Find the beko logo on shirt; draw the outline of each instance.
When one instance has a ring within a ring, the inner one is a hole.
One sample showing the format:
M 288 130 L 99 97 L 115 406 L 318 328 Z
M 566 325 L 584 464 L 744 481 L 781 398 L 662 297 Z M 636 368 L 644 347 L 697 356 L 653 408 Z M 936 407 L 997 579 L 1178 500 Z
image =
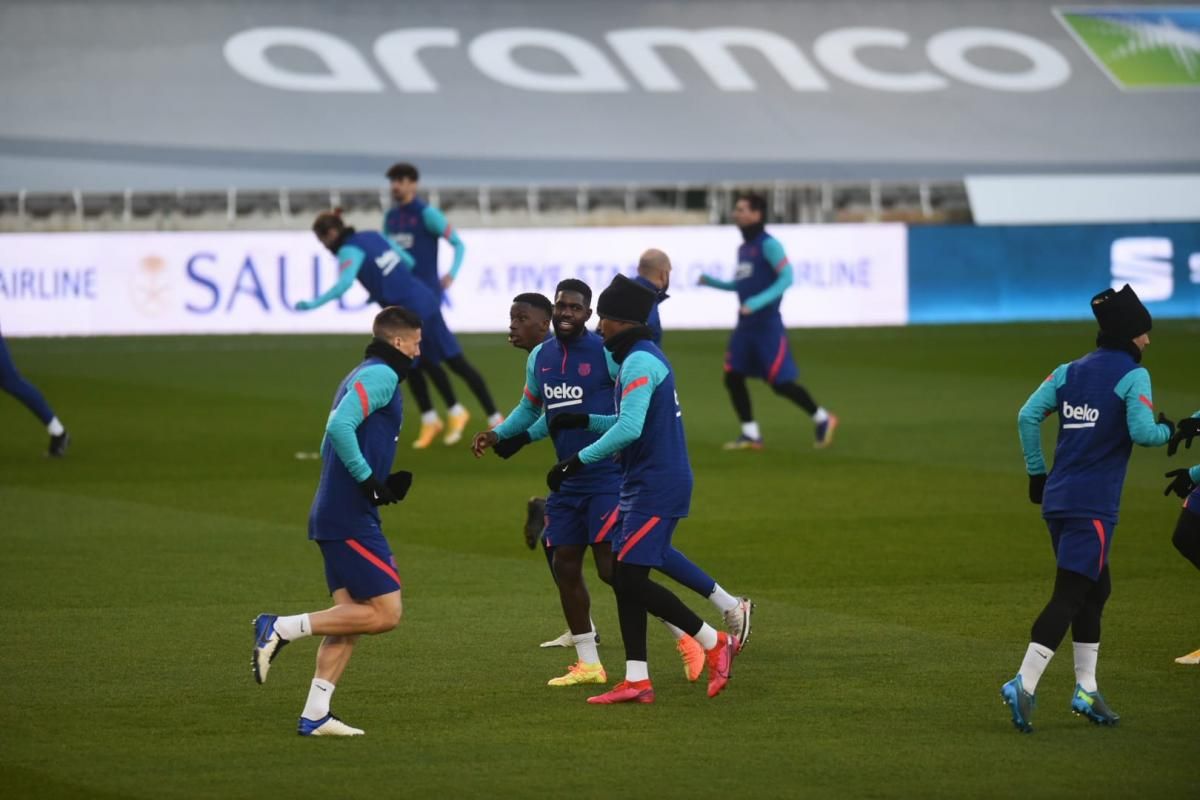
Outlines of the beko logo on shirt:
M 584 393 L 582 387 L 564 384 L 547 386 L 544 392 L 546 401 L 558 401 L 549 403 L 545 406 L 549 409 L 582 404 Z
M 1062 426 L 1066 429 L 1094 428 L 1101 414 L 1098 409 L 1092 409 L 1089 405 L 1073 406 L 1064 401 L 1062 405 L 1062 416 L 1064 420 L 1076 420 L 1072 423 L 1066 423 Z

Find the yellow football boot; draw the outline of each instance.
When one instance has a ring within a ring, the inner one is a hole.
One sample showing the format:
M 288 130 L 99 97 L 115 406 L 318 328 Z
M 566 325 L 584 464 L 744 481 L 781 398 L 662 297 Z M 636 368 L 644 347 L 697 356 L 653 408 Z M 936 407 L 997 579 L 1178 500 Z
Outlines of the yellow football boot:
M 568 686 L 584 684 L 606 684 L 607 676 L 602 664 L 598 663 L 589 664 L 578 662 L 569 667 L 567 673 L 562 676 L 549 680 L 547 686 Z
M 451 446 L 457 444 L 462 438 L 466 427 L 470 419 L 470 413 L 465 409 L 457 413 L 449 413 L 447 417 L 447 430 L 442 442 L 447 446 Z
M 417 438 L 412 445 L 414 449 L 426 449 L 443 429 L 444 425 L 439 418 L 432 422 L 422 422 L 419 434 Z

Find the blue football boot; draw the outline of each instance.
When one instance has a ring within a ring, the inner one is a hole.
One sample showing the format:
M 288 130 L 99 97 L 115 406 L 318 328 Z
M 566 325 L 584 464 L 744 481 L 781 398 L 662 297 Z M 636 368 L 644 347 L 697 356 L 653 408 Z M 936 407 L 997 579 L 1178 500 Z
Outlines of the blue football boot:
M 255 630 L 255 644 L 252 656 L 252 668 L 256 682 L 260 684 L 265 683 L 271 663 L 288 641 L 282 638 L 275 629 L 274 624 L 277 619 L 277 615 L 259 614 L 253 622 Z
M 1071 705 L 1071 710 L 1076 715 L 1085 717 L 1096 725 L 1114 726 L 1119 723 L 1120 716 L 1110 709 L 1099 692 L 1088 692 L 1077 683 Z
M 1024 689 L 1022 680 L 1019 674 L 1002 686 L 1000 692 L 1003 703 L 1009 706 L 1012 716 L 1012 722 L 1019 731 L 1025 733 L 1033 733 L 1033 728 L 1031 722 L 1032 711 L 1036 706 L 1035 696 Z
M 297 733 L 302 736 L 355 736 L 364 735 L 364 731 L 348 725 L 331 713 L 318 720 L 314 721 L 303 717 L 299 718 L 297 729 Z

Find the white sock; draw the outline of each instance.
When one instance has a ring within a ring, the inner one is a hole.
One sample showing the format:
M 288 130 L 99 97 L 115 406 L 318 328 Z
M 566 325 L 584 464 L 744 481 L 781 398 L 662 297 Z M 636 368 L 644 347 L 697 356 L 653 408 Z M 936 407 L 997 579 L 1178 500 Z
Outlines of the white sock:
M 439 422 L 439 417 L 435 409 L 421 413 L 421 420 L 422 424 L 435 424 Z
M 52 436 L 60 436 L 65 432 L 65 428 L 59 419 L 55 416 L 47 425 L 47 431 Z
M 302 614 L 289 616 L 281 616 L 277 618 L 274 624 L 275 629 L 283 639 L 290 641 L 312 635 L 312 629 L 309 614 Z
M 759 427 L 756 421 L 742 423 L 741 428 L 742 434 L 747 437 L 756 440 L 761 438 Z
M 587 664 L 595 664 L 600 662 L 597 650 L 594 631 L 583 634 L 571 636 L 576 649 L 578 661 Z
M 706 650 L 710 650 L 716 647 L 718 643 L 718 636 L 716 630 L 706 623 L 704 623 L 701 629 L 694 637 L 697 642 Z
M 456 402 L 454 405 L 447 410 L 447 415 L 459 415 L 467 413 L 465 407 L 460 403 Z
M 303 718 L 313 721 L 317 721 L 329 714 L 331 697 L 335 688 L 334 684 L 322 679 L 313 679 L 307 701 L 302 714 Z
M 626 681 L 635 681 L 648 680 L 648 664 L 644 661 L 626 661 Z
M 687 635 L 684 631 L 664 620 L 660 620 L 677 641 Z
M 1089 643 L 1073 642 L 1074 662 L 1077 682 L 1086 692 L 1097 692 L 1096 670 L 1098 655 L 1099 643 Z
M 1021 666 L 1019 672 L 1025 690 L 1030 694 L 1034 694 L 1040 678 L 1054 654 L 1054 651 L 1041 645 L 1031 642 L 1028 647 Z
M 737 607 L 739 603 L 739 599 L 731 595 L 721 587 L 719 583 L 715 583 L 713 591 L 708 596 L 708 600 L 718 609 L 724 613 Z
M 818 407 L 817 411 L 812 416 L 814 423 L 819 424 L 826 422 L 829 418 L 828 412 L 822 407 Z
M 487 424 L 489 428 L 493 428 L 504 422 L 504 416 L 499 412 L 495 412 L 487 418 Z

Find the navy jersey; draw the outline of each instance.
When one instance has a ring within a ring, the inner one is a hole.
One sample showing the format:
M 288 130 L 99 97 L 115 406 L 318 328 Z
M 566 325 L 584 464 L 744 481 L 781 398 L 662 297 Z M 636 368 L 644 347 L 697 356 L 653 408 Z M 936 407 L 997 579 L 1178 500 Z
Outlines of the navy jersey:
M 526 399 L 543 408 L 548 424 L 559 413 L 614 414 L 613 382 L 609 368 L 609 359 L 600 336 L 591 331 L 586 331 L 567 342 L 557 338 L 548 339 L 532 351 L 529 361 L 532 371 L 527 370 Z M 615 493 L 621 481 L 621 469 L 615 460 L 607 459 L 587 466 L 582 472 L 564 482 L 561 491 L 570 494 Z M 600 436 L 585 429 L 566 429 L 554 435 L 554 446 L 559 460 L 569 459 Z
M 663 331 L 658 306 L 663 300 L 664 296 L 656 284 L 641 276 L 637 276 L 634 281 L 655 293 L 657 299 L 655 304 L 652 308 L 646 323 L 653 333 L 653 337 L 652 341 L 661 347 Z
M 780 308 L 783 291 L 777 285 L 781 272 L 789 266 L 781 245 L 775 238 L 764 232 L 739 246 L 737 255 L 738 261 L 734 281 L 739 302 L 742 304 L 776 287 L 778 294 L 772 293 L 771 300 L 750 314 L 739 316 L 737 325 L 748 327 L 768 327 L 783 326 Z
M 440 309 L 437 296 L 418 280 L 383 236 L 374 231 L 362 231 L 353 234 L 338 251 L 339 266 L 345 270 L 348 259 L 358 259 L 358 250 L 362 255 L 356 278 L 368 292 L 372 301 L 382 306 L 398 305 L 408 309 L 425 319 Z
M 399 381 L 395 371 L 379 358 L 369 357 L 345 377 L 336 390 L 321 449 L 322 465 L 320 480 L 309 516 L 309 538 L 321 540 L 347 539 L 381 531 L 379 512 L 360 489 L 360 482 L 373 475 L 383 481 L 391 471 L 403 417 L 402 393 L 398 391 Z
M 614 392 L 618 412 L 633 394 L 653 387 L 645 414 L 640 436 L 624 448 L 621 454 L 623 477 L 621 492 L 621 508 L 623 512 L 634 510 L 667 518 L 685 517 L 689 514 L 693 480 L 673 371 L 663 352 L 653 342 L 641 341 L 635 345 L 622 364 Z
M 439 298 L 443 291 L 440 283 L 438 263 L 440 234 L 430 230 L 426 220 L 428 204 L 418 197 L 408 203 L 394 206 L 387 211 L 384 221 L 384 232 L 395 243 L 409 252 L 416 262 L 414 275 Z
M 1095 518 L 1115 525 L 1132 445 L 1159 446 L 1169 439 L 1169 427 L 1155 423 L 1149 375 L 1128 352 L 1102 348 L 1056 369 L 1023 407 L 1019 420 L 1029 474 L 1045 473 L 1036 425 L 1057 411 L 1059 427 L 1053 467 L 1047 478 L 1042 505 L 1044 518 Z

